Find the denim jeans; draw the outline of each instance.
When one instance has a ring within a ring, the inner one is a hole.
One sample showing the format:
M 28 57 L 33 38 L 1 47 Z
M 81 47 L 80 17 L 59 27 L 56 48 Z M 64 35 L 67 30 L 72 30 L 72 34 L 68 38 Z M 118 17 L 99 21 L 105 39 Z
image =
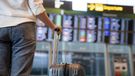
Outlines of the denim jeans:
M 29 75 L 31 71 L 33 60 L 35 49 L 36 43 L 36 39 L 35 35 L 36 30 L 35 26 L 36 27 L 34 22 L 26 22 L 28 23 L 23 23 L 16 26 L 0 28 L 0 76 L 29 76 Z

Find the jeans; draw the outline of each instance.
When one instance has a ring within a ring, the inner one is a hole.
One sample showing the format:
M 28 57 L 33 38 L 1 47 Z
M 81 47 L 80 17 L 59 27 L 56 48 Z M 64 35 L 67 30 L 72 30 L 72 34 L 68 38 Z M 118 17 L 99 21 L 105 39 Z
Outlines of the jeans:
M 33 60 L 35 50 L 36 42 L 36 36 L 35 38 L 36 33 L 34 32 L 36 32 L 36 28 L 34 27 L 36 27 L 34 22 L 26 22 L 28 23 L 23 23 L 16 26 L 0 28 L 0 76 L 29 76 L 29 75 L 31 71 Z

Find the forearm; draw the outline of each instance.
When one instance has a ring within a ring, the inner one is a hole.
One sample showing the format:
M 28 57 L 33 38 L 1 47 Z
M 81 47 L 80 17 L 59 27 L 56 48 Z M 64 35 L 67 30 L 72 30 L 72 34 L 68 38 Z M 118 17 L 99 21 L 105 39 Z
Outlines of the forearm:
M 53 30 L 54 30 L 56 26 L 55 25 L 49 18 L 46 12 L 44 12 L 38 15 L 36 16 L 49 27 Z

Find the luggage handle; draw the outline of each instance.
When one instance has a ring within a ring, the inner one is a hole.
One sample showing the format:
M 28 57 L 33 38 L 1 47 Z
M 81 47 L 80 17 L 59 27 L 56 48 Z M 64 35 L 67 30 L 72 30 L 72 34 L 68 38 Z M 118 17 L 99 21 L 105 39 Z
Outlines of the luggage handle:
M 57 31 L 56 29 L 54 32 L 54 36 L 53 40 L 51 44 L 50 57 L 49 59 L 50 63 L 49 61 L 50 66 L 53 64 L 57 64 L 58 62 L 58 44 L 60 36 L 60 35 Z

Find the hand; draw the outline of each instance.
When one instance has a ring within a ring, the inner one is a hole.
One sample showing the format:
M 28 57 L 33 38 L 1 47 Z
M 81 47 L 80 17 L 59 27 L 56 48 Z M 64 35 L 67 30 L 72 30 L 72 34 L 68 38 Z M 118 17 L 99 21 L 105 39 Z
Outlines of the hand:
M 55 31 L 59 34 L 61 34 L 62 30 L 63 29 L 59 26 L 56 26 L 54 30 Z

